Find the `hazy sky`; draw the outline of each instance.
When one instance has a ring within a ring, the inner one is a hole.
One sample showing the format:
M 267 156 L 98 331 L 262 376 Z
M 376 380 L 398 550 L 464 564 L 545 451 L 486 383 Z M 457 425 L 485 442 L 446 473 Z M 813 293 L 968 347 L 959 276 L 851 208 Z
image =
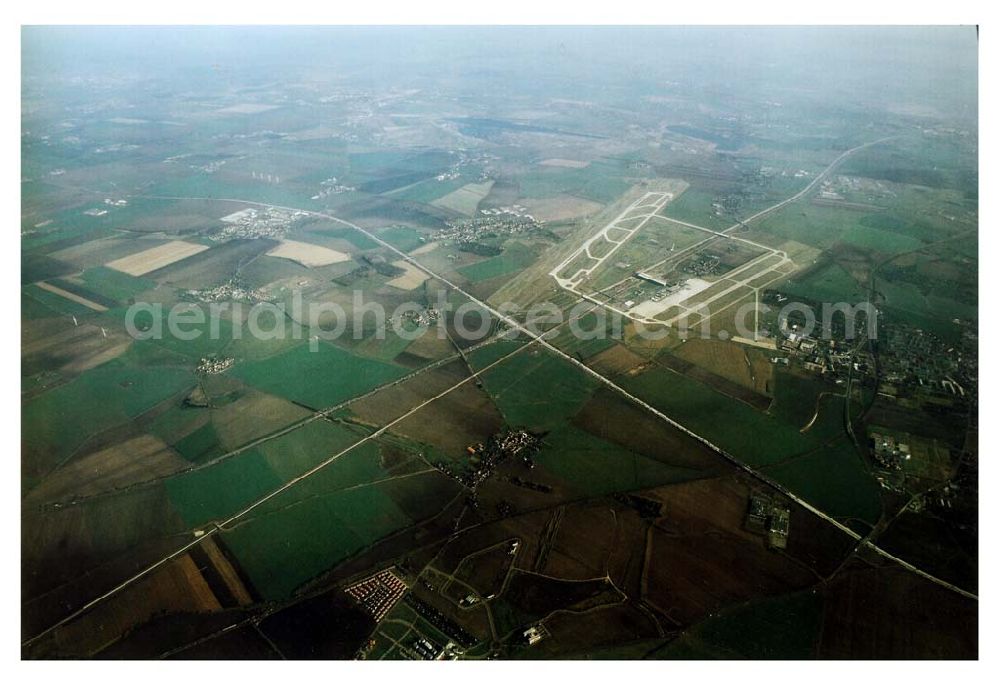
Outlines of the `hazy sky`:
M 563 95 L 577 83 L 620 89 L 654 90 L 660 82 L 678 82 L 694 87 L 728 87 L 743 90 L 808 90 L 847 100 L 892 106 L 931 103 L 944 113 L 969 115 L 976 108 L 978 38 L 975 27 L 783 27 L 779 28 L 687 27 L 592 28 L 588 27 L 134 27 L 26 27 L 21 34 L 24 75 L 126 75 L 181 83 L 213 68 L 223 68 L 244 78 L 304 77 L 373 86 L 411 83 L 427 86 L 439 79 L 472 91 L 496 78 L 529 91 L 549 87 Z

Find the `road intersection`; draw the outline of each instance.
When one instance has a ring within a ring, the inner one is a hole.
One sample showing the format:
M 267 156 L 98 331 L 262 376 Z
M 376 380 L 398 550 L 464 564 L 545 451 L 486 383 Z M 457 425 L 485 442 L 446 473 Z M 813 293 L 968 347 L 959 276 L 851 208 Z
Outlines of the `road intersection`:
M 502 361 L 535 345 L 541 346 L 560 358 L 566 360 L 610 390 L 701 443 L 730 463 L 787 498 L 892 563 L 966 598 L 978 601 L 978 596 L 933 575 L 888 552 L 867 540 L 867 536 L 860 534 L 739 459 L 724 449 L 690 429 L 548 341 L 546 337 L 551 330 L 539 334 L 507 314 L 471 294 L 456 284 L 362 227 L 326 213 L 300 210 L 314 217 L 330 220 L 360 232 L 400 258 L 410 263 L 444 285 L 474 302 L 499 321 L 527 336 L 530 340 L 512 352 L 417 405 L 355 443 L 337 452 L 302 474 L 288 481 L 225 519 L 217 521 L 190 541 L 84 605 L 22 643 L 22 647 L 28 647 L 57 629 L 74 620 L 157 569 L 167 564 L 217 532 L 233 527 L 248 514 L 329 465 L 359 446 L 377 437 L 424 407 L 476 379 Z M 842 160 L 855 151 L 879 142 L 871 142 L 844 153 L 807 187 L 782 203 L 750 217 L 748 221 L 802 197 Z M 236 199 L 214 198 L 214 202 L 225 202 L 254 206 L 282 208 L 278 205 Z M 666 202 L 664 193 L 648 206 L 655 206 L 654 213 Z M 197 198 L 163 196 L 159 199 L 180 200 L 206 200 Z M 584 293 L 577 294 L 600 306 L 604 304 Z M 611 226 L 617 227 L 623 220 L 619 219 L 603 229 L 602 237 Z M 645 196 L 628 209 L 642 208 Z M 644 225 L 653 214 L 638 215 Z M 739 223 L 726 231 L 743 225 Z

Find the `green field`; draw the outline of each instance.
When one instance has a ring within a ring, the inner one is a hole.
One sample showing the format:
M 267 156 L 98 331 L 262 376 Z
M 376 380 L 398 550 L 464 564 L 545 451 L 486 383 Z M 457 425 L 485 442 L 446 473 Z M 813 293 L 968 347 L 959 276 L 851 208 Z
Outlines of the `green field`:
M 259 451 L 251 450 L 195 471 L 167 479 L 165 485 L 172 504 L 189 527 L 203 526 L 210 521 L 227 518 L 280 485 L 280 479 Z
M 258 591 L 268 600 L 280 600 L 288 597 L 296 588 L 352 554 L 425 516 L 413 516 L 400 502 L 399 495 L 408 496 L 423 505 L 425 515 L 438 511 L 452 496 L 442 493 L 440 482 L 421 482 L 421 478 L 400 478 L 373 485 L 369 484 L 340 489 L 342 485 L 330 485 L 341 465 L 353 455 L 373 457 L 375 444 L 360 447 L 293 489 L 296 493 L 282 496 L 256 510 L 247 521 L 225 535 L 225 539 Z M 432 478 L 444 478 L 433 473 Z
M 213 174 L 199 174 L 179 179 L 171 179 L 158 184 L 155 189 L 157 194 L 175 197 L 218 199 L 245 200 L 304 209 L 314 209 L 316 205 L 312 200 L 308 190 L 293 190 L 290 183 L 272 184 L 265 183 L 247 178 L 242 181 L 228 180 L 218 172 Z M 234 203 L 234 212 L 242 208 L 239 204 Z
M 240 338 L 229 343 L 225 349 L 226 355 L 230 355 L 240 360 L 251 362 L 268 358 L 306 344 L 309 336 L 308 328 L 299 325 L 286 316 L 281 320 L 285 325 L 284 337 L 269 336 L 267 333 L 277 328 L 277 321 L 273 320 L 266 315 L 262 315 L 258 320 L 257 326 L 264 334 L 256 338 L 250 328 L 249 321 L 245 321 L 240 329 Z
M 881 515 L 880 487 L 867 470 L 857 451 L 848 440 L 819 449 L 790 462 L 768 467 L 764 470 L 765 474 L 796 494 L 838 519 L 860 519 L 870 526 L 874 525 Z
M 537 459 L 539 464 L 555 475 L 568 481 L 583 496 L 597 496 L 692 480 L 704 476 L 695 470 L 670 466 L 624 448 L 614 443 L 592 435 L 572 425 L 563 425 L 550 432 L 545 438 Z
M 217 456 L 223 452 L 217 433 L 213 424 L 207 423 L 174 443 L 172 447 L 186 459 L 194 463 L 203 463 Z
M 521 198 L 546 198 L 565 193 L 607 204 L 617 200 L 630 188 L 631 184 L 626 178 L 629 173 L 625 162 L 612 159 L 596 160 L 584 168 L 534 168 L 517 178 L 520 185 Z
M 635 377 L 622 377 L 618 380 L 624 388 L 656 407 L 695 432 L 713 441 L 752 466 L 769 464 L 806 452 L 818 442 L 800 434 L 797 427 L 779 421 L 741 402 L 717 392 L 704 384 L 669 370 L 661 369 L 647 369 Z
M 22 426 L 28 447 L 56 460 L 63 459 L 94 434 L 132 419 L 161 401 L 195 385 L 190 370 L 164 366 L 133 367 L 125 360 L 120 358 L 84 373 L 71 382 L 46 392 L 24 403 L 22 413 Z
M 454 157 L 446 152 L 433 150 L 423 151 L 397 150 L 377 150 L 368 152 L 349 153 L 348 158 L 351 176 L 371 178 L 393 176 L 401 174 L 425 171 L 436 171 L 448 166 L 453 161 Z
M 479 345 L 473 350 L 467 351 L 467 358 L 469 363 L 476 371 L 485 368 L 500 359 L 523 346 L 523 342 L 513 340 L 499 339 L 488 343 Z
M 318 420 L 219 462 L 167 480 L 166 485 L 172 502 L 186 523 L 192 527 L 228 517 L 273 489 L 311 469 L 358 440 L 359 436 L 347 428 L 322 420 Z M 328 479 L 336 478 L 342 487 L 367 479 L 372 467 L 358 449 L 354 451 L 363 464 L 346 463 L 328 471 Z M 286 498 L 297 496 L 290 491 Z
M 514 274 L 526 268 L 533 263 L 537 256 L 536 250 L 519 243 L 512 243 L 503 253 L 480 262 L 457 268 L 458 272 L 471 281 L 478 282 L 492 278 Z
M 460 188 L 467 183 L 468 179 L 461 177 L 446 181 L 439 181 L 434 177 L 396 191 L 391 192 L 391 198 L 399 200 L 429 203 L 450 193 Z
M 36 308 L 37 317 L 44 317 L 45 313 L 41 309 L 48 309 L 53 314 L 70 315 L 80 317 L 95 314 L 94 310 L 62 296 L 41 288 L 33 284 L 22 286 L 22 299 L 29 299 L 28 306 Z
M 436 206 L 452 210 L 468 216 L 473 216 L 477 214 L 479 204 L 491 191 L 494 181 L 490 180 L 483 182 L 465 184 L 451 193 L 435 201 Z
M 140 332 L 153 331 L 159 326 L 159 336 L 154 335 L 148 338 L 136 341 L 155 345 L 163 349 L 195 359 L 206 356 L 223 354 L 233 340 L 233 332 L 232 323 L 220 316 L 214 326 L 208 306 L 203 304 L 196 305 L 185 302 L 175 306 L 171 305 L 155 306 L 137 311 L 133 316 L 134 327 Z M 119 328 L 125 328 L 128 309 L 124 307 L 108 310 L 103 317 L 108 319 Z M 177 333 L 171 331 L 169 320 L 172 312 L 176 320 Z M 197 335 L 187 339 L 189 333 Z
M 895 254 L 909 251 L 920 248 L 924 243 L 920 240 L 911 236 L 882 229 L 870 228 L 859 223 L 850 227 L 841 237 L 842 242 L 867 250 L 872 250 L 889 254 Z
M 388 362 L 393 360 L 409 346 L 413 340 L 393 332 L 387 332 L 385 336 L 380 338 L 375 335 L 370 336 L 355 347 L 359 353 L 379 360 Z M 408 331 L 416 329 L 412 327 L 403 327 Z
M 789 293 L 819 302 L 842 302 L 856 303 L 867 299 L 867 293 L 850 274 L 846 269 L 834 262 L 829 262 L 808 272 L 805 276 L 786 281 L 781 287 Z
M 840 240 L 850 229 L 858 224 L 861 214 L 857 212 L 835 207 L 819 206 L 800 201 L 791 204 L 753 223 L 750 234 L 746 237 L 753 239 L 759 234 L 766 236 L 767 241 L 776 245 L 789 240 L 793 240 L 820 249 L 828 249 Z
M 319 419 L 279 437 L 260 444 L 257 448 L 280 479 L 287 482 L 356 442 L 362 437 L 360 433 L 346 426 Z M 377 450 L 373 450 L 369 447 L 354 450 L 336 462 L 336 467 L 326 475 L 337 480 L 337 487 L 344 487 L 376 477 L 379 473 Z
M 330 343 L 320 341 L 316 352 L 312 352 L 308 344 L 299 345 L 283 353 L 256 362 L 237 365 L 232 371 L 232 375 L 259 389 L 315 409 L 322 409 L 363 393 L 381 384 L 403 376 L 409 370 L 394 364 L 361 357 Z
M 378 243 L 363 233 L 353 228 L 345 227 L 331 230 L 326 230 L 319 232 L 328 237 L 345 240 L 360 250 L 364 251 L 379 247 Z
M 102 266 L 85 270 L 81 276 L 84 288 L 88 289 L 98 294 L 119 301 L 126 301 L 149 289 L 155 287 L 155 283 L 145 278 L 136 277 Z
M 815 403 L 815 392 L 804 393 L 793 380 L 789 385 L 778 382 L 777 401 L 785 399 L 797 405 L 778 406 L 772 414 L 763 413 L 743 403 L 714 391 L 706 385 L 665 369 L 650 369 L 636 376 L 618 379 L 623 387 L 751 466 L 766 467 L 765 472 L 780 482 L 788 482 L 790 489 L 833 515 L 859 518 L 869 521 L 877 518 L 880 510 L 878 488 L 855 453 L 847 456 L 839 446 L 829 453 L 826 445 L 833 439 L 847 440 L 837 415 L 843 403 L 826 398 L 817 424 L 804 434 L 798 431 L 808 421 Z
M 103 217 L 95 217 L 83 214 L 85 207 L 78 207 L 51 215 L 52 223 L 32 230 L 29 234 L 22 238 L 22 252 L 48 252 L 109 234 L 121 221 L 113 212 Z
M 934 137 L 921 135 L 896 138 L 888 142 L 873 146 L 849 158 L 839 170 L 843 173 L 856 175 L 903 184 L 914 184 L 936 189 L 949 188 L 965 191 L 975 191 L 975 171 L 969 168 L 967 146 L 960 143 L 953 137 Z
M 60 311 L 32 295 L 27 294 L 22 288 L 20 299 L 22 321 L 34 320 L 54 317 L 62 314 Z
M 558 336 L 547 335 L 547 340 L 564 352 L 583 361 L 615 345 L 616 340 L 609 335 L 613 328 L 612 320 L 601 308 L 601 313 L 595 312 L 589 312 L 579 316 L 575 323 L 575 328 L 568 324 L 560 330 Z M 578 328 L 582 336 L 575 336 L 573 331 Z
M 953 318 L 972 319 L 977 318 L 977 306 L 958 299 L 952 299 L 925 293 L 916 285 L 906 282 L 891 282 L 878 277 L 875 287 L 885 301 L 881 305 L 891 319 L 901 320 L 913 325 L 935 333 L 947 339 L 955 340 L 961 335 L 961 328 L 952 322 Z
M 417 230 L 407 226 L 400 226 L 396 225 L 382 229 L 377 232 L 377 236 L 397 249 L 406 252 L 415 249 L 424 243 L 424 236 Z M 391 253 L 386 256 L 392 257 Z
M 523 351 L 481 375 L 484 385 L 503 415 L 508 425 L 541 428 L 554 427 L 569 418 L 579 410 L 599 384 L 573 365 L 542 347 Z

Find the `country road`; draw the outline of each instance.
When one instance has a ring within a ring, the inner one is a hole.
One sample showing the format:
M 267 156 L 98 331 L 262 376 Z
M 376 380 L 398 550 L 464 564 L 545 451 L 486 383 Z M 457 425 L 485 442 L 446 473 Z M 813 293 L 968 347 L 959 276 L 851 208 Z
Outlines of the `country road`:
M 866 538 L 708 440 L 544 339 L 551 330 L 539 334 L 422 264 L 412 257 L 358 225 L 325 213 L 285 206 L 238 199 L 159 196 L 144 196 L 148 198 L 167 200 L 206 200 L 297 211 L 319 218 L 331 220 L 360 232 L 441 283 L 477 304 L 498 320 L 532 339 L 510 353 L 415 406 L 395 419 L 248 505 L 228 518 L 218 522 L 198 537 L 87 603 L 23 643 L 21 647 L 27 647 L 88 611 L 163 565 L 186 552 L 208 537 L 232 525 L 255 509 L 325 468 L 346 454 L 383 433 L 424 407 L 454 391 L 510 357 L 537 344 L 572 364 L 611 390 L 709 448 L 728 462 L 786 497 L 858 542 Z M 920 569 L 870 542 L 867 546 L 884 558 L 917 575 L 969 599 L 978 600 L 978 596 Z M 841 161 L 856 151 L 885 140 L 881 139 L 849 150 L 840 156 L 802 191 L 773 207 L 755 214 L 751 220 L 800 198 L 815 186 Z

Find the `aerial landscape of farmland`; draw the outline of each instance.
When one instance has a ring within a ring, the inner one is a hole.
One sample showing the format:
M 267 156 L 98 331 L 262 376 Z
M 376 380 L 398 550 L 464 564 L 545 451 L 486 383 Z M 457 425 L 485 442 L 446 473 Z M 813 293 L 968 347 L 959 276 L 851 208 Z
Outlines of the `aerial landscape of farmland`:
M 978 68 L 976 28 L 37 27 L 21 31 L 20 420 L 21 656 L 26 659 L 969 659 L 979 655 L 978 338 Z

